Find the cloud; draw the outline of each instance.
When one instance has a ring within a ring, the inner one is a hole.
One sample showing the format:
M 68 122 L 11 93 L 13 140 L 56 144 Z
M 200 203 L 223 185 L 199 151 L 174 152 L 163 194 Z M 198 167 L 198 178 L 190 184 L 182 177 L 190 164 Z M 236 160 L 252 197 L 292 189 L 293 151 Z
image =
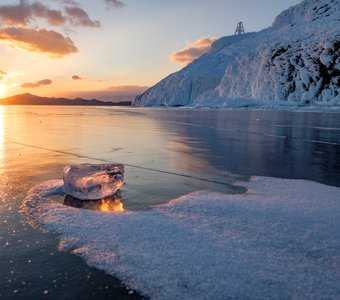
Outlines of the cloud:
M 59 26 L 64 26 L 67 22 L 76 26 L 93 27 L 99 27 L 101 22 L 97 21 L 91 20 L 87 12 L 80 7 L 75 1 L 62 1 L 67 5 L 64 9 L 65 13 L 60 10 L 51 9 L 47 6 L 39 2 L 29 3 L 25 0 L 20 0 L 19 4 L 11 5 L 6 5 L 0 6 L 0 19 L 6 24 L 10 26 L 26 26 L 31 23 L 37 18 L 46 19 L 50 25 Z
M 22 75 L 25 73 L 22 71 L 14 71 L 0 70 L 0 81 L 4 81 L 9 78 L 17 77 Z
M 50 9 L 40 3 L 36 3 L 32 4 L 32 14 L 38 17 L 44 18 L 47 20 L 49 24 L 57 26 L 64 25 L 66 21 L 66 20 L 61 11 Z
M 54 0 L 54 1 L 69 5 L 75 6 L 79 6 L 79 3 L 77 1 L 73 0 Z
M 44 85 L 48 85 L 52 83 L 53 82 L 49 79 L 43 79 L 45 80 L 41 80 L 37 82 L 39 85 L 39 86 Z
M 100 27 L 100 22 L 98 21 L 91 20 L 87 13 L 81 7 L 75 6 L 71 6 L 73 7 L 67 7 L 66 6 L 65 11 L 68 17 L 68 21 L 73 24 L 78 26 L 91 27 Z
M 194 42 L 188 43 L 186 47 L 183 49 L 179 51 L 175 52 L 170 55 L 170 59 L 175 62 L 183 64 L 187 64 L 191 62 L 202 55 L 208 52 L 211 48 L 211 44 L 219 38 L 215 37 L 206 37 L 197 40 Z
M 4 42 L 15 48 L 19 48 L 34 52 L 45 53 L 55 57 L 62 57 L 68 54 L 75 53 L 79 51 L 71 39 L 56 31 L 52 30 L 38 28 L 40 23 L 36 21 L 43 19 L 50 25 L 57 26 L 64 26 L 64 29 L 68 28 L 67 25 L 87 27 L 101 27 L 100 21 L 91 19 L 88 14 L 81 6 L 80 1 L 70 0 L 53 0 L 59 7 L 59 9 L 50 8 L 46 3 L 47 1 L 31 0 L 20 0 L 16 4 L 10 4 L 0 5 L 0 42 Z M 110 8 L 116 8 L 123 7 L 125 4 L 118 0 L 103 0 Z
M 23 88 L 25 89 L 30 88 L 37 88 L 43 86 L 49 85 L 53 82 L 49 79 L 45 79 L 34 83 L 24 83 L 20 85 L 22 89 Z
M 112 94 L 120 96 L 129 95 L 137 95 L 144 92 L 144 91 L 148 89 L 149 88 L 145 86 L 129 85 L 124 85 L 122 86 L 113 86 L 107 89 L 107 93 L 108 92 Z
M 82 80 L 83 78 L 77 75 L 73 75 L 72 78 L 74 80 Z
M 131 101 L 135 96 L 144 92 L 149 88 L 148 86 L 126 85 L 122 86 L 114 86 L 104 89 L 100 90 L 86 91 L 78 91 L 67 94 L 67 97 L 80 97 L 88 99 L 93 99 L 93 98 L 102 100 L 107 101 Z
M 107 4 L 107 8 L 121 8 L 125 6 L 125 4 L 118 0 L 105 0 L 106 4 Z
M 113 8 L 122 8 L 127 5 L 121 1 L 117 0 L 103 0 L 106 4 L 108 9 Z M 78 2 L 74 0 L 55 0 L 53 1 L 59 2 L 63 4 L 74 6 L 79 6 L 79 2 Z
M 20 27 L 9 27 L 5 28 L 0 28 L 0 41 L 9 43 L 13 47 L 24 49 L 29 51 L 47 53 L 55 57 L 61 57 L 69 54 L 78 52 L 78 50 L 71 39 L 62 35 L 55 31 L 51 31 L 43 29 L 32 29 Z
M 0 19 L 6 24 L 11 26 L 16 25 L 26 26 L 33 21 L 37 17 L 46 19 L 50 25 L 64 25 L 67 20 L 63 15 L 61 11 L 52 9 L 48 7 L 41 3 L 37 2 L 30 4 L 25 0 L 20 0 L 19 4 L 13 5 L 6 5 L 0 6 Z
M 8 73 L 6 72 L 8 71 L 0 70 L 0 81 L 4 81 L 2 80 L 6 79 Z

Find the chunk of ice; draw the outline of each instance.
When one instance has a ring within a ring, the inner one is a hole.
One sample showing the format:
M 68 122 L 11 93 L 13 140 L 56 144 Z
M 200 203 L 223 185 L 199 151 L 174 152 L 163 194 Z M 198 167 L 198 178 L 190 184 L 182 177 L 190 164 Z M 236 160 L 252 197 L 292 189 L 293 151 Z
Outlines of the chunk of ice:
M 81 200 L 91 200 L 100 199 L 114 194 L 124 183 L 124 166 L 121 164 L 80 164 L 78 165 L 71 165 L 65 168 L 63 174 L 64 187 L 65 193 Z

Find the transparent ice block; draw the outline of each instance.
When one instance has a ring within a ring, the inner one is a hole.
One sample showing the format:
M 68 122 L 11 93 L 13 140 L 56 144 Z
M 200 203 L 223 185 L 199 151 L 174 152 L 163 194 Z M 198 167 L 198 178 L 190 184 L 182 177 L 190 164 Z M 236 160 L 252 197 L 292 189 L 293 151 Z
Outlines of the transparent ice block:
M 115 164 L 109 163 L 107 164 L 88 164 L 70 165 L 64 169 L 63 174 L 64 187 L 65 193 L 81 200 L 90 200 L 101 199 L 114 194 L 124 183 L 124 166 L 121 164 Z

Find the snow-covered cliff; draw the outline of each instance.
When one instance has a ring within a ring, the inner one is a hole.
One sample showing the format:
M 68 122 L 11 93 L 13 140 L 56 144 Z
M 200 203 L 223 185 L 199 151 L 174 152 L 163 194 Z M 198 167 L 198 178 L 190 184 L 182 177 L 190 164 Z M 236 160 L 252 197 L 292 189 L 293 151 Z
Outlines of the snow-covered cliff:
M 311 104 L 340 105 L 340 0 L 304 0 L 303 2 L 284 11 L 277 16 L 272 26 L 259 32 L 221 38 L 214 43 L 211 50 L 178 72 L 170 75 L 135 99 L 134 104 L 138 106 L 176 106 L 180 105 L 221 107 L 244 103 L 253 103 L 282 102 L 296 104 Z

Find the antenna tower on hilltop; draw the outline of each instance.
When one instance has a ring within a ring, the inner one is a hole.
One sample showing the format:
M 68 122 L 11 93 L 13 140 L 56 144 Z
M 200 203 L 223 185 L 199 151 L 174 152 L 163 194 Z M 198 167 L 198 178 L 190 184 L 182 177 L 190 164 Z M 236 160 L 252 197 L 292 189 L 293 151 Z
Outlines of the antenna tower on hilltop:
M 237 25 L 235 32 L 235 35 L 244 34 L 245 32 L 243 22 L 240 21 Z

